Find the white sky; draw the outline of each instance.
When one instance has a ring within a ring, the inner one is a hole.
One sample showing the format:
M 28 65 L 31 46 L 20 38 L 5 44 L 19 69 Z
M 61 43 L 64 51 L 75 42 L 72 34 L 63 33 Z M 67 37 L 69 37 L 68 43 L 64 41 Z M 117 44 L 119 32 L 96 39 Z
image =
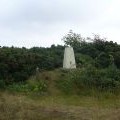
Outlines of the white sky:
M 120 8 L 120 0 L 0 0 L 0 46 L 12 46 L 23 47 L 21 46 L 29 47 L 38 46 L 38 47 L 42 46 L 47 47 L 47 46 L 51 46 L 51 44 L 63 44 L 61 40 L 62 37 L 71 29 L 75 32 L 80 34 L 84 37 L 91 37 L 92 33 L 97 34 L 98 34 L 102 37 L 105 37 L 118 43 L 120 43 L 119 35 L 120 27 L 120 12 L 119 14 Z

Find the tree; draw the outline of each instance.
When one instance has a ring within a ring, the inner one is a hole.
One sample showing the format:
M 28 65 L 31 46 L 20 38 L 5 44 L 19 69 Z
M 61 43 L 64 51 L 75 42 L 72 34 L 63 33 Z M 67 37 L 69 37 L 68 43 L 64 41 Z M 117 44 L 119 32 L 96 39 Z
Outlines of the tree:
M 84 42 L 85 39 L 81 37 L 81 35 L 73 32 L 71 29 L 68 34 L 63 37 L 62 40 L 64 41 L 65 45 L 75 47 L 75 48 L 80 47 L 82 42 Z

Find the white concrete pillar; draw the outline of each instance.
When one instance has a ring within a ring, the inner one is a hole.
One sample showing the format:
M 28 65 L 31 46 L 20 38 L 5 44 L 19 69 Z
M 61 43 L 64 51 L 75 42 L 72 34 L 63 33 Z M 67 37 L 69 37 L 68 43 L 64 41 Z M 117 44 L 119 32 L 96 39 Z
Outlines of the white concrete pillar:
M 63 68 L 68 69 L 75 69 L 76 68 L 76 64 L 75 60 L 74 51 L 72 47 L 66 47 L 64 53 L 63 67 Z

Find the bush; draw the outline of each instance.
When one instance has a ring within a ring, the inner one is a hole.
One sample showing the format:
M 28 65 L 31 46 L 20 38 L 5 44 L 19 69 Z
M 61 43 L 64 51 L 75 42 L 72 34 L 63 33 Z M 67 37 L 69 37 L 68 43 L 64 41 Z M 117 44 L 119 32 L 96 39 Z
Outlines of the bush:
M 30 90 L 34 92 L 45 92 L 47 90 L 47 86 L 45 82 L 42 80 L 38 81 L 37 82 L 33 84 L 29 84 Z
M 64 93 L 69 94 L 74 93 L 72 92 L 82 93 L 82 91 L 86 92 L 86 90 L 87 90 L 89 94 L 89 91 L 93 90 L 114 92 L 119 91 L 120 87 L 120 70 L 114 65 L 112 65 L 107 68 L 103 69 L 99 69 L 93 66 L 89 65 L 80 69 L 72 70 L 67 70 L 67 72 L 65 72 L 63 70 L 62 74 L 64 73 L 64 77 L 63 75 L 61 76 L 59 80 L 57 80 L 56 84 L 58 88 L 62 90 Z
M 72 78 L 74 82 L 79 89 L 82 87 L 87 88 L 94 88 L 100 90 L 108 90 L 113 91 L 120 88 L 120 70 L 118 70 L 115 66 L 111 66 L 105 69 L 98 69 L 94 67 L 90 66 L 89 67 L 82 69 L 79 71 L 75 72 L 72 74 Z
M 101 68 L 105 68 L 109 67 L 109 65 L 113 62 L 112 58 L 113 56 L 107 53 L 101 52 L 95 60 L 95 63 L 96 67 Z
M 5 81 L 4 80 L 0 80 L 0 89 L 4 89 L 5 87 Z
M 47 89 L 47 85 L 44 83 L 46 82 L 40 81 L 38 83 L 34 84 L 25 83 L 21 83 L 17 84 L 19 83 L 15 83 L 13 84 L 8 86 L 7 88 L 10 90 L 18 92 L 37 92 L 41 93 L 46 91 Z

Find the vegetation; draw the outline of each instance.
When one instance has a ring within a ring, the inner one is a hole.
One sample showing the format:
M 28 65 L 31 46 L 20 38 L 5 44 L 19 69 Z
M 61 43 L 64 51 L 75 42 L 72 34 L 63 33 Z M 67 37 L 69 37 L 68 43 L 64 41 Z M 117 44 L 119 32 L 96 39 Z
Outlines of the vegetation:
M 23 91 L 25 92 L 19 91 L 22 88 L 18 89 L 18 90 L 17 94 L 16 92 L 12 92 L 9 90 L 0 91 L 0 119 L 5 120 L 34 120 L 32 119 L 39 120 L 85 120 L 83 119 L 90 120 L 107 120 L 105 119 L 112 120 L 119 120 L 120 116 L 120 109 L 119 111 L 120 105 L 120 95 L 116 95 L 109 92 L 108 91 L 100 92 L 93 89 L 92 90 L 86 89 L 86 91 L 82 89 L 80 94 L 79 90 L 79 95 L 75 94 L 75 93 L 77 89 L 72 90 L 71 94 L 64 94 L 65 86 L 64 89 L 61 85 L 60 86 L 61 82 L 58 83 L 58 81 L 63 79 L 68 80 L 70 71 L 59 70 L 45 71 L 39 74 L 39 79 L 42 79 L 48 83 L 47 90 L 50 91 L 46 94 L 39 94 L 38 95 L 39 91 L 31 94 L 31 90 L 30 92 Z M 35 78 L 33 77 L 28 80 L 28 84 L 36 84 L 37 80 L 32 80 Z M 16 91 L 16 89 L 12 90 Z
M 61 39 L 65 42 L 65 46 L 57 45 L 58 46 L 53 45 L 52 44 L 50 48 L 39 47 L 35 47 L 28 49 L 24 47 L 22 48 L 10 47 L 6 47 L 4 46 L 0 48 L 0 88 L 3 89 L 8 88 L 6 89 L 25 92 L 43 92 L 47 91 L 48 86 L 52 83 L 48 82 L 46 82 L 43 78 L 39 79 L 39 72 L 41 73 L 46 70 L 51 70 L 58 69 L 62 67 L 64 47 L 68 45 L 72 46 L 74 48 L 77 66 L 77 70 L 62 70 L 62 75 L 64 76 L 60 76 L 61 80 L 56 80 L 56 86 L 67 94 L 72 92 L 78 94 L 80 94 L 81 89 L 95 89 L 103 91 L 119 91 L 120 87 L 120 63 L 119 58 L 120 60 L 120 45 L 111 41 L 106 41 L 106 39 L 102 39 L 97 35 L 95 35 L 93 39 L 91 38 L 82 38 L 80 34 L 77 34 L 72 31 L 71 31 Z M 32 79 L 31 78 L 32 75 L 37 76 L 30 81 L 36 81 L 31 84 L 28 79 Z M 49 79 L 48 75 L 45 79 Z
M 55 82 L 56 82 L 56 87 L 60 90 L 65 94 L 70 95 L 78 95 L 93 96 L 93 91 L 96 94 L 100 93 L 109 92 L 107 93 L 118 95 L 120 92 L 119 93 L 120 87 L 120 71 L 116 67 L 110 66 L 109 68 L 103 69 L 97 69 L 94 67 L 88 66 L 88 67 L 80 69 L 68 71 L 60 71 L 61 75 Z
M 65 42 L 64 46 L 60 45 L 52 45 L 48 48 L 40 47 L 34 47 L 29 49 L 24 47 L 22 48 L 0 46 L 0 97 L 0 119 L 9 119 L 13 120 L 20 119 L 37 119 L 42 119 L 46 120 L 53 119 L 59 120 L 68 119 L 72 120 L 87 119 L 108 119 L 112 120 L 120 118 L 118 109 L 116 109 L 120 107 L 120 69 L 120 45 L 115 42 L 111 41 L 107 41 L 106 39 L 102 39 L 97 35 L 94 36 L 94 38 L 82 38 L 80 34 L 77 34 L 71 31 L 61 39 Z M 73 46 L 75 52 L 75 56 L 77 65 L 77 69 L 70 70 L 62 69 L 63 55 L 65 46 Z M 80 115 L 84 112 L 83 116 Z M 107 108 L 111 108 L 110 110 Z
M 52 45 L 51 48 L 41 48 L 35 47 L 30 49 L 24 48 L 18 48 L 10 47 L 12 48 L 5 47 L 1 47 L 0 50 L 0 79 L 4 81 L 6 85 L 11 84 L 15 82 L 17 82 L 17 83 L 26 81 L 31 75 L 35 74 L 36 68 L 39 67 L 41 72 L 41 70 L 48 70 L 58 68 L 62 63 L 63 46 L 56 46 Z

